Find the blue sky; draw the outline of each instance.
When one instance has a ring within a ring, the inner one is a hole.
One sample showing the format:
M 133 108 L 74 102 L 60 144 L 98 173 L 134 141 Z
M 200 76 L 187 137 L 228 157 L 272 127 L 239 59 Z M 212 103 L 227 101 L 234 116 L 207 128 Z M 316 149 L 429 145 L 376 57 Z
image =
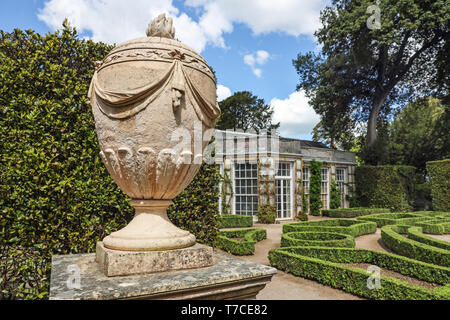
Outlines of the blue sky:
M 156 15 L 163 12 L 173 17 L 176 30 L 176 37 L 201 53 L 216 72 L 218 80 L 218 94 L 221 99 L 237 91 L 249 91 L 271 104 L 275 111 L 274 121 L 281 121 L 281 135 L 306 139 L 311 137 L 310 132 L 319 119 L 310 107 L 302 92 L 296 92 L 297 76 L 291 61 L 300 53 L 317 50 L 317 45 L 312 33 L 320 26 L 319 11 L 325 7 L 327 0 L 132 0 L 0 0 L 0 30 L 10 31 L 15 28 L 32 29 L 42 34 L 53 31 L 60 27 L 65 17 L 79 30 L 80 36 L 110 43 L 117 43 L 144 35 L 147 24 Z

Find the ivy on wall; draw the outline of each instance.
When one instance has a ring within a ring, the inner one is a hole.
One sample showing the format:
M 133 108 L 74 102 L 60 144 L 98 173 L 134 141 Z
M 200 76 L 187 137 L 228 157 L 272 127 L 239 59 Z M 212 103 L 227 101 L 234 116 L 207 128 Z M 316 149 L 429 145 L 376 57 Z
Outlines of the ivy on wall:
M 310 163 L 310 174 L 311 174 L 310 178 L 309 201 L 309 205 L 311 214 L 315 216 L 321 216 L 320 209 L 322 208 L 321 189 L 321 170 L 323 163 L 313 159 Z

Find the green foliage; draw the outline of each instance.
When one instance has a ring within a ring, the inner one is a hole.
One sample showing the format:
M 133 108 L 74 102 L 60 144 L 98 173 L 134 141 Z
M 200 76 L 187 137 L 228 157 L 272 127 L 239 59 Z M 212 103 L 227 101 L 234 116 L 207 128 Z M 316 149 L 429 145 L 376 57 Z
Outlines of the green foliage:
M 296 232 L 312 231 L 319 232 L 329 232 L 334 233 L 347 234 L 355 237 L 376 232 L 377 225 L 373 222 L 367 221 L 359 221 L 347 219 L 330 219 L 328 220 L 321 220 L 302 222 L 291 223 L 283 225 L 283 233 Z
M 428 161 L 443 159 L 450 156 L 450 135 L 449 124 L 441 125 L 445 120 L 445 106 L 437 99 L 428 97 L 411 103 L 396 113 L 393 121 L 389 127 L 389 142 L 386 150 L 389 157 L 389 163 L 415 166 L 420 172 L 425 173 L 426 163 Z
M 257 214 L 258 222 L 260 223 L 267 224 L 271 224 L 275 223 L 277 215 L 277 210 L 276 206 L 266 204 L 266 205 L 259 206 Z
M 215 242 L 215 246 L 221 249 L 231 253 L 235 255 L 250 255 L 254 254 L 255 248 L 255 243 L 262 240 L 266 239 L 267 235 L 265 229 L 241 229 L 239 230 L 234 230 L 220 231 L 219 235 Z M 243 238 L 242 240 L 235 238 Z
M 251 216 L 237 215 L 220 215 L 219 218 L 219 228 L 233 228 L 252 227 L 253 225 L 253 217 Z
M 330 190 L 330 209 L 336 209 L 340 207 L 341 205 L 342 200 L 341 199 L 341 195 L 342 191 L 338 187 L 338 185 L 336 181 L 334 181 L 331 183 Z M 323 216 L 323 212 L 322 210 L 322 214 Z
M 302 188 L 301 195 L 301 199 L 302 203 L 301 204 L 301 211 L 298 215 L 298 219 L 302 221 L 308 221 L 308 205 L 306 197 L 304 188 Z
M 355 173 L 356 187 L 355 192 L 359 205 L 366 207 L 377 207 L 388 208 L 394 211 L 407 211 L 411 209 L 414 203 L 414 199 L 416 172 L 415 168 L 410 166 L 361 166 L 356 168 Z
M 307 247 L 289 247 L 269 251 L 269 258 L 270 264 L 278 269 L 283 270 L 297 276 L 318 281 L 323 284 L 363 297 L 371 299 L 390 300 L 450 300 L 450 268 L 430 264 L 393 254 L 364 249 L 343 248 Z M 380 274 L 380 289 L 370 289 L 367 284 L 367 279 L 374 274 L 363 269 L 348 266 L 344 263 L 364 263 L 374 265 L 425 281 L 442 285 L 444 286 L 432 290 L 407 283 L 401 280 Z
M 309 201 L 309 206 L 311 214 L 315 216 L 320 216 L 321 214 L 320 210 L 323 204 L 321 197 L 321 174 L 322 162 L 318 162 L 313 159 L 310 163 L 310 178 Z
M 371 221 L 376 223 L 379 228 L 386 225 L 391 225 L 395 224 L 402 225 L 413 225 L 418 222 L 429 220 L 433 218 L 426 216 L 422 216 L 417 213 L 379 213 L 381 214 L 376 214 L 365 216 L 361 216 L 356 219 L 362 221 Z
M 444 250 L 450 251 L 450 242 L 445 241 L 433 238 L 424 234 L 423 235 L 422 228 L 420 227 L 409 227 L 407 231 L 408 235 L 408 239 L 413 240 L 429 245 L 439 248 L 446 249 Z
M 371 14 L 367 12 L 368 7 L 376 3 L 371 0 L 334 0 L 320 13 L 321 27 L 315 34 L 321 46 L 321 52 L 317 54 L 312 52 L 301 54 L 292 62 L 299 75 L 299 83 L 297 88 L 305 91 L 313 108 L 321 117 L 323 135 L 337 143 L 344 144 L 358 122 L 367 122 L 367 144 L 373 146 L 377 139 L 376 125 L 379 119 L 387 119 L 391 113 L 394 105 L 398 105 L 408 99 L 436 94 L 448 95 L 448 78 L 445 72 L 448 68 L 448 48 L 450 3 L 444 0 L 427 1 L 419 0 L 390 1 L 384 0 L 377 2 L 381 13 L 380 28 L 368 28 L 367 22 Z
M 438 247 L 413 240 L 403 236 L 402 234 L 407 234 L 410 226 L 396 225 L 388 225 L 381 228 L 381 237 L 385 245 L 390 249 L 399 254 L 415 259 L 434 264 L 448 267 L 450 264 L 450 251 Z
M 336 209 L 322 210 L 322 215 L 325 216 L 336 218 L 352 218 L 365 215 L 369 215 L 373 214 L 390 212 L 390 209 L 378 208 L 355 207 L 353 208 L 344 208 Z
M 176 197 L 173 201 L 173 205 L 168 208 L 168 217 L 174 224 L 184 229 L 189 231 L 195 235 L 198 241 L 209 245 L 213 244 L 218 234 L 219 224 L 218 201 L 218 191 L 217 187 L 221 177 L 217 166 L 213 165 L 203 164 L 200 170 L 194 179 L 185 190 Z
M 234 130 L 241 129 L 245 131 L 249 130 L 253 130 L 258 133 L 263 130 L 268 130 L 277 129 L 280 124 L 272 124 L 273 111 L 270 105 L 266 105 L 264 99 L 261 99 L 247 91 L 233 93 L 233 95 L 218 103 L 222 112 L 215 128 L 223 130 L 232 129 Z
M 6 263 L 0 263 L 0 274 L 5 275 L 0 282 L 0 290 L 2 297 L 14 299 L 39 299 L 48 298 L 51 256 L 57 254 L 69 254 L 95 251 L 95 243 L 112 232 L 123 227 L 132 219 L 134 212 L 127 198 L 115 184 L 99 158 L 99 147 L 94 127 L 94 119 L 88 103 L 87 93 L 94 70 L 94 61 L 101 60 L 113 48 L 105 44 L 79 39 L 75 30 L 66 23 L 63 30 L 42 36 L 30 30 L 24 32 L 17 29 L 10 33 L 0 32 L 0 248 L 4 249 L 1 255 L 10 257 Z M 210 244 L 216 235 L 217 195 L 217 176 L 213 168 L 204 166 L 187 190 L 174 201 L 174 208 L 169 209 L 176 224 L 193 232 L 199 240 Z
M 328 232 L 290 232 L 282 235 L 281 242 L 281 247 L 298 246 L 308 246 L 331 247 L 347 247 L 351 248 L 355 247 L 355 242 L 353 236 L 347 234 L 343 234 Z
M 427 162 L 426 166 L 430 179 L 431 185 L 431 189 L 432 201 L 434 209 L 440 211 L 450 211 L 450 159 L 439 161 L 435 161 Z
M 432 234 L 450 234 L 450 219 L 448 218 L 444 218 L 442 219 L 437 219 L 421 221 L 415 223 L 415 225 L 421 227 L 425 233 Z

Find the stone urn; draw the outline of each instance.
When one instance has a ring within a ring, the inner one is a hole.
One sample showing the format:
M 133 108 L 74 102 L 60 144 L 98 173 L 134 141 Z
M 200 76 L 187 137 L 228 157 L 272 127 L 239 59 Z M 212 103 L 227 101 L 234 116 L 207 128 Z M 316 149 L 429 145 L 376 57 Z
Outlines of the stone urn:
M 172 199 L 187 187 L 201 166 L 203 151 L 211 138 L 216 121 L 221 112 L 216 101 L 216 81 L 213 71 L 199 54 L 189 47 L 174 39 L 174 31 L 171 18 L 167 19 L 164 14 L 151 21 L 147 30 L 147 37 L 134 39 L 120 44 L 101 61 L 96 63 L 96 70 L 91 82 L 89 96 L 101 151 L 100 155 L 109 173 L 122 191 L 132 198 L 131 204 L 136 210 L 135 217 L 127 226 L 103 239 L 103 246 L 113 250 L 136 251 L 150 251 L 186 248 L 195 244 L 195 236 L 173 225 L 167 217 L 166 209 L 171 205 Z

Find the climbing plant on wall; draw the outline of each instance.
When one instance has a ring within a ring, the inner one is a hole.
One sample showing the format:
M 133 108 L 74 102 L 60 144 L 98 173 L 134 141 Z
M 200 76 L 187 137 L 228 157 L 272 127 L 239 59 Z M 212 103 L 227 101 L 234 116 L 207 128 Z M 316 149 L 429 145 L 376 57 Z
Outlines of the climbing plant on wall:
M 312 215 L 317 216 L 321 216 L 320 209 L 322 208 L 321 191 L 321 174 L 322 162 L 312 160 L 310 164 L 310 174 L 311 172 L 310 183 L 309 197 L 310 203 L 310 211 Z

